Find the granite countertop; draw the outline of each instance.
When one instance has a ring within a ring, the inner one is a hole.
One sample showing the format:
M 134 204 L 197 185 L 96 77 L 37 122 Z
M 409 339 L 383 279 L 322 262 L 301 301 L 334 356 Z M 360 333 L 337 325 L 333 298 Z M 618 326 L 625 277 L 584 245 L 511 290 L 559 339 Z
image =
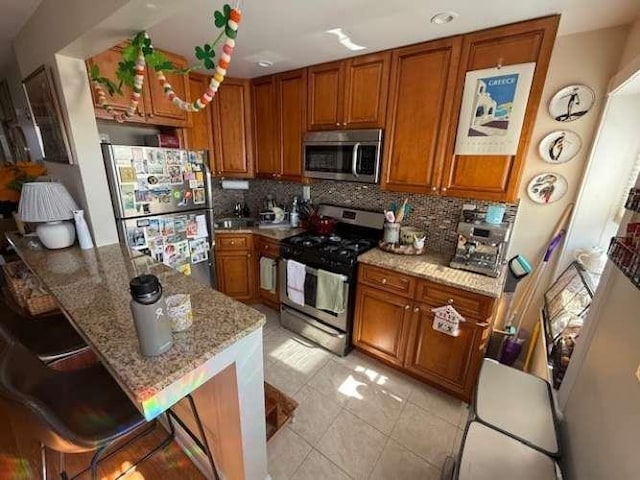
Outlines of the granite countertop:
M 22 259 L 55 297 L 75 327 L 109 370 L 115 379 L 134 402 L 140 405 L 179 380 L 242 338 L 261 327 L 266 322 L 263 314 L 136 251 L 119 244 L 114 244 L 83 251 L 77 246 L 59 250 L 35 249 L 29 245 L 29 241 L 17 234 L 7 234 L 7 238 Z M 166 295 L 185 293 L 190 295 L 193 314 L 193 324 L 187 331 L 173 334 L 174 342 L 172 348 L 160 357 L 146 358 L 141 355 L 132 317 L 129 306 L 130 296 L 128 289 L 130 279 L 142 273 L 152 273 L 159 277 Z
M 233 233 L 249 233 L 262 236 L 273 240 L 280 241 L 293 236 L 306 232 L 306 230 L 301 228 L 271 228 L 249 227 L 243 227 L 245 228 L 223 229 L 219 229 L 215 231 L 216 234 Z
M 498 278 L 494 278 L 479 274 L 449 267 L 450 258 L 441 254 L 428 253 L 420 256 L 400 255 L 389 253 L 376 248 L 363 254 L 358 257 L 359 262 L 393 270 L 429 280 L 434 282 L 491 297 L 497 298 L 501 296 L 506 275 L 504 270 Z

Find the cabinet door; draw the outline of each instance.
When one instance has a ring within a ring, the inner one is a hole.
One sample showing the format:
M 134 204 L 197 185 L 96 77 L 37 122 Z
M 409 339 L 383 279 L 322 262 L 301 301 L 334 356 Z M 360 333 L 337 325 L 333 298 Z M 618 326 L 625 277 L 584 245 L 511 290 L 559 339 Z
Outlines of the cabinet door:
M 250 251 L 245 251 L 241 252 L 216 252 L 216 272 L 218 289 L 223 293 L 238 300 L 248 301 L 254 298 L 255 272 L 255 267 L 253 255 Z
M 398 365 L 402 365 L 405 354 L 405 347 L 407 331 L 406 319 L 409 319 L 410 307 L 410 301 L 399 296 L 358 284 L 357 288 L 353 344 L 377 357 Z
M 190 122 L 190 115 L 177 107 L 165 96 L 163 89 L 159 82 L 155 71 L 147 66 L 147 79 L 145 86 L 150 98 L 150 106 L 148 114 L 148 122 L 157 125 L 180 126 L 187 126 Z M 167 80 L 171 85 L 177 96 L 187 101 L 191 101 L 188 92 L 188 76 L 168 72 L 164 72 Z M 185 58 L 169 52 L 161 51 L 177 68 L 183 68 L 187 67 L 187 62 Z M 195 94 L 199 96 L 200 92 Z
M 278 75 L 277 80 L 277 91 L 279 126 L 279 139 L 281 175 L 283 179 L 294 181 L 302 180 L 303 162 L 303 139 L 306 128 L 307 84 L 307 70 L 298 70 Z
M 186 129 L 186 144 L 185 148 L 192 150 L 204 150 L 208 152 L 209 160 L 213 160 L 214 156 L 213 143 L 213 136 L 211 120 L 211 111 L 209 107 L 199 112 L 192 113 L 192 124 L 191 128 Z M 189 91 L 192 99 L 199 97 L 208 88 L 209 80 L 207 76 L 195 73 L 189 74 Z
M 484 352 L 484 346 L 483 339 L 488 337 L 488 327 L 480 327 L 470 320 L 460 324 L 458 336 L 454 337 L 437 331 L 431 327 L 435 316 L 431 311 L 434 306 L 427 304 L 416 304 L 413 310 L 408 343 L 406 351 L 405 368 L 412 373 L 428 381 L 439 385 L 463 398 L 468 401 L 477 377 L 477 370 Z
M 482 31 L 464 36 L 460 66 L 452 91 L 456 92 L 446 163 L 442 184 L 442 193 L 449 195 L 499 201 L 516 201 L 519 184 L 544 84 L 559 19 L 559 15 L 545 18 Z M 480 69 L 493 68 L 499 65 L 509 65 L 536 62 L 535 70 L 516 156 L 482 155 L 454 155 L 455 141 L 459 113 L 461 106 L 466 72 Z
M 344 62 L 333 62 L 308 68 L 308 95 L 307 130 L 334 130 L 343 127 L 344 70 Z
M 461 41 L 461 37 L 454 37 L 445 40 L 394 50 L 392 60 L 389 107 L 387 112 L 384 163 L 383 189 L 387 190 L 420 193 L 433 193 L 437 192 L 446 145 L 446 132 L 451 128 L 450 115 L 454 91 L 451 87 L 455 79 Z
M 278 119 L 276 107 L 276 97 L 275 80 L 273 76 L 252 80 L 252 90 L 255 161 L 256 176 L 272 178 L 278 176 L 280 172 L 278 145 Z
M 100 75 L 117 82 L 116 73 L 118 69 L 118 64 L 122 59 L 123 45 L 118 45 L 87 60 L 87 69 L 89 72 L 93 65 L 97 65 L 100 70 Z M 131 88 L 123 85 L 122 90 L 123 95 L 110 96 L 106 90 L 107 99 L 107 103 L 113 106 L 115 111 L 119 113 L 126 111 L 131 93 Z M 146 122 L 146 114 L 144 96 L 141 96 L 137 109 L 131 120 L 133 122 Z M 97 105 L 97 97 L 92 86 L 91 91 L 94 104 L 96 118 L 112 120 L 112 116 Z M 144 85 L 148 85 L 148 76 L 145 74 Z
M 250 87 L 249 81 L 227 78 L 221 85 L 211 104 L 214 138 L 215 164 L 215 171 L 219 176 L 249 178 L 253 177 L 253 161 L 252 150 L 250 146 L 251 132 Z
M 389 51 L 356 58 L 347 62 L 345 76 L 345 100 L 343 122 L 347 128 L 383 128 L 385 119 L 391 54 Z

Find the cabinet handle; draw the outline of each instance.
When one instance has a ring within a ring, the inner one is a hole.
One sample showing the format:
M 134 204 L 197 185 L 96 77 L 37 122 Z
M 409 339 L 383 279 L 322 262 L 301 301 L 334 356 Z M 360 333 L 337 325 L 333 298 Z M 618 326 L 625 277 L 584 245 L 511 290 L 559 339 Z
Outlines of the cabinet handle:
M 149 118 L 153 118 L 154 116 L 154 114 L 150 113 L 148 115 Z
M 251 254 L 247 254 L 247 258 L 251 258 Z
M 443 193 L 447 192 L 447 188 L 446 187 L 442 187 L 441 190 Z
M 387 283 L 387 279 L 385 278 L 384 277 L 381 281 L 382 284 L 386 284 Z
M 476 325 L 479 327 L 487 327 L 489 324 L 486 322 L 476 322 Z
M 415 307 L 414 310 L 415 313 L 418 313 L 420 311 L 419 307 Z
M 437 191 L 437 187 L 436 186 L 432 186 L 431 189 L 434 193 L 435 192 Z
M 235 241 L 232 241 L 230 242 L 232 246 L 233 245 L 235 244 Z
M 338 122 L 337 121 L 336 126 L 340 126 L 340 123 Z
M 454 304 L 454 300 L 451 298 L 450 297 L 447 301 L 448 306 L 449 305 L 453 305 Z
M 410 308 L 410 305 L 405 305 L 404 309 L 407 310 L 411 309 Z

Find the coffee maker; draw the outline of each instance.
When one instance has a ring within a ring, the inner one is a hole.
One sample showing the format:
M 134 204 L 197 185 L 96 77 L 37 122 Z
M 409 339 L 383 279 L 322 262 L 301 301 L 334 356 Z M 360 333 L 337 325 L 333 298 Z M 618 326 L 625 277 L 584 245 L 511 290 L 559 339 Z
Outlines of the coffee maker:
M 471 222 L 460 222 L 457 229 L 458 239 L 455 255 L 449 266 L 453 268 L 462 269 L 494 277 L 499 277 L 511 232 L 511 223 L 506 222 L 498 224 L 489 223 L 483 220 L 476 220 Z

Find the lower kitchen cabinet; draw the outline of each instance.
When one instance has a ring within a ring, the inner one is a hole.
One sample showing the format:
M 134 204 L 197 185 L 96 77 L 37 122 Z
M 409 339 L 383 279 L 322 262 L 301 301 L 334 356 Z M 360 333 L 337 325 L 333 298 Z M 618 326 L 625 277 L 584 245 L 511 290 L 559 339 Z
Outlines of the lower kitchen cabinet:
M 468 402 L 476 382 L 481 362 L 489 339 L 492 317 L 496 303 L 495 299 L 427 281 L 397 272 L 361 264 L 357 286 L 353 344 L 360 350 Z M 467 320 L 460 325 L 458 335 L 454 337 L 437 331 L 432 328 L 434 317 L 432 309 L 448 304 L 457 307 Z M 398 288 L 404 285 L 411 287 L 417 283 L 417 288 Z
M 356 313 L 353 336 L 354 345 L 376 356 L 399 366 L 403 366 L 406 339 L 411 311 L 410 301 L 397 295 L 358 284 L 356 298 Z
M 473 383 L 469 384 L 469 380 L 473 378 L 469 373 L 474 363 L 480 360 L 473 357 L 480 352 L 483 334 L 488 327 L 479 327 L 470 319 L 460 325 L 458 335 L 454 337 L 437 331 L 432 328 L 434 317 L 432 310 L 435 306 L 424 304 L 420 304 L 414 307 L 409 332 L 405 361 L 405 368 L 413 374 L 427 381 L 440 384 L 449 390 L 466 396 L 467 390 L 473 389 Z
M 222 233 L 216 235 L 215 257 L 217 286 L 219 291 L 237 300 L 249 302 L 255 300 L 255 263 L 253 247 L 253 239 L 251 234 Z
M 277 273 L 280 246 L 279 242 L 267 239 L 258 235 L 255 239 L 256 265 L 255 263 L 257 296 L 261 303 L 277 310 L 280 310 L 279 283 L 279 279 Z M 260 260 L 264 257 L 274 259 L 276 272 L 275 277 L 275 290 L 271 291 L 260 288 Z

